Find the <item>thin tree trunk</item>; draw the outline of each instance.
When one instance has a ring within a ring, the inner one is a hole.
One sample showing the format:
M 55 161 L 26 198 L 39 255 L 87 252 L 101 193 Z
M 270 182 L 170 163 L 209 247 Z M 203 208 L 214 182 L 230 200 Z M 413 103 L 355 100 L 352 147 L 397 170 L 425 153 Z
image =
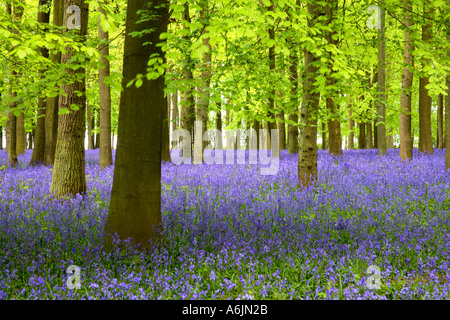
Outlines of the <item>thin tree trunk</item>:
M 100 109 L 99 114 L 100 118 L 99 120 L 100 124 L 99 159 L 99 164 L 102 169 L 112 164 L 112 152 L 110 135 L 111 137 L 111 91 L 110 86 L 105 82 L 110 76 L 110 64 L 107 58 L 109 55 L 109 37 L 108 32 L 101 27 L 101 18 L 103 15 L 106 19 L 106 12 L 100 3 L 97 11 L 101 14 L 98 18 L 98 31 L 99 39 L 102 43 L 99 51 L 101 56 L 100 60 L 104 67 L 99 70 L 99 102 Z
M 327 142 L 327 127 L 325 122 L 322 122 L 322 150 L 326 150 L 328 149 Z
M 280 151 L 286 149 L 286 138 L 285 131 L 286 133 L 285 120 L 285 115 L 284 110 L 281 109 L 278 114 L 278 116 L 280 120 L 278 123 L 279 137 L 279 149 Z
M 86 193 L 85 164 L 85 150 L 84 146 L 85 126 L 85 116 L 86 94 L 80 96 L 76 93 L 86 91 L 85 80 L 85 68 L 80 68 L 76 71 L 70 68 L 66 68 L 65 72 L 69 75 L 79 74 L 82 79 L 71 84 L 64 84 L 62 87 L 67 96 L 60 95 L 59 107 L 68 109 L 71 113 L 59 115 L 58 134 L 53 173 L 52 177 L 51 190 L 57 198 L 69 195 L 73 196 Z M 82 0 L 65 0 L 64 8 L 74 5 L 78 6 L 81 10 L 80 27 L 78 34 L 81 36 L 79 41 L 83 42 L 87 33 L 88 19 L 88 14 L 89 10 L 88 5 Z M 73 57 L 74 53 L 73 49 L 67 48 L 61 59 L 63 65 Z M 73 12 L 64 11 L 64 22 L 68 21 Z M 78 110 L 72 110 L 71 105 L 76 105 Z
M 54 165 L 55 159 L 56 144 L 57 140 L 58 128 L 58 121 L 59 97 L 58 95 L 55 97 L 48 97 L 47 100 L 45 122 L 45 140 L 44 163 L 46 165 Z M 63 26 L 64 6 L 64 0 L 53 0 L 53 26 Z M 52 55 L 52 63 L 59 64 L 61 60 L 61 52 Z
M 230 127 L 231 120 L 231 116 L 230 111 L 227 107 L 226 112 L 226 116 L 227 130 L 230 130 L 229 125 Z M 226 141 L 226 149 L 229 150 L 230 150 L 232 146 L 231 144 L 231 140 L 227 138 Z
M 290 106 L 291 110 L 289 113 L 289 120 L 295 123 L 293 124 L 288 124 L 288 152 L 292 154 L 293 153 L 297 153 L 299 148 L 298 143 L 298 113 L 299 109 L 298 102 L 298 74 L 297 70 L 298 60 L 298 54 L 293 50 L 291 51 L 290 62 L 290 66 L 289 70 L 290 74 L 291 92 L 291 104 Z
M 301 122 L 302 124 L 299 147 L 298 172 L 299 186 L 308 187 L 311 183 L 317 179 L 317 115 L 320 95 L 314 89 L 314 85 L 316 74 L 318 70 L 316 63 L 319 58 L 309 51 L 305 50 L 304 94 L 301 113 Z M 309 4 L 307 9 L 312 18 L 308 20 L 308 27 L 312 27 L 313 22 L 318 21 L 322 13 L 321 7 L 316 4 Z
M 359 130 L 358 145 L 358 149 L 365 149 L 366 147 L 366 140 L 365 136 L 366 124 L 367 123 L 361 122 L 359 124 L 358 122 Z
M 366 148 L 369 149 L 373 149 L 373 144 L 372 127 L 372 122 L 370 121 L 369 120 L 366 124 L 367 131 L 366 140 Z
M 88 134 L 88 149 L 94 149 L 94 136 L 93 132 L 94 126 L 94 121 L 92 109 L 92 106 L 88 104 L 87 109 L 87 116 Z
M 447 75 L 446 79 L 447 93 L 445 100 L 445 140 L 444 138 L 446 153 L 445 160 L 446 170 L 450 170 L 450 75 Z M 450 45 L 450 35 L 448 32 L 447 35 L 447 41 Z M 448 30 L 450 30 L 450 22 L 449 20 L 447 27 Z M 450 0 L 447 0 L 447 6 L 450 7 Z M 448 51 L 448 56 L 450 56 L 450 48 Z
M 19 116 L 16 117 L 16 137 L 17 141 L 16 150 L 17 155 L 21 155 L 21 154 L 25 153 L 26 146 L 26 142 L 25 121 L 25 116 L 23 112 L 24 111 L 21 111 Z
M 201 77 L 202 81 L 202 85 L 200 86 L 199 93 L 197 113 L 197 120 L 201 122 L 202 125 L 201 132 L 202 141 L 200 158 L 199 159 L 200 163 L 204 162 L 203 161 L 203 154 L 205 149 L 209 143 L 207 141 L 203 141 L 203 136 L 207 129 L 208 113 L 210 94 L 211 63 L 211 52 L 210 37 L 203 37 L 203 45 L 208 48 L 208 51 L 203 54 L 202 69 Z M 206 27 L 209 25 L 208 0 L 203 0 L 201 3 L 200 19 L 201 19 L 204 26 L 203 32 L 206 33 Z
M 437 148 L 439 149 L 443 149 L 444 147 L 444 143 L 443 118 L 443 95 L 439 93 L 438 97 L 438 101 L 437 120 Z
M 335 104 L 335 98 L 339 94 L 332 89 L 328 96 L 326 98 L 326 106 L 328 111 L 331 116 L 328 120 L 329 149 L 329 153 L 334 156 L 338 156 L 342 155 L 342 142 L 340 126 L 340 122 L 338 118 L 339 106 Z M 327 0 L 325 11 L 327 18 L 327 24 L 329 25 L 333 24 L 334 16 L 337 11 L 338 1 L 334 0 Z M 327 85 L 331 88 L 334 88 L 336 82 L 333 76 L 335 72 L 333 69 L 333 63 L 334 57 L 330 50 L 328 65 L 329 72 L 327 78 Z M 327 32 L 325 37 L 328 43 L 335 46 L 337 45 L 336 33 L 335 28 L 331 28 L 332 30 Z
M 431 127 L 431 110 L 432 100 L 426 87 L 429 83 L 429 76 L 420 77 L 419 86 L 419 152 L 433 154 L 433 143 Z M 432 37 L 432 19 L 425 19 L 422 29 L 422 41 L 425 43 L 429 43 Z M 432 18 L 433 12 L 432 6 L 425 1 L 423 4 L 425 18 Z M 429 61 L 425 60 L 422 62 L 424 66 L 429 64 Z
M 386 40 L 385 35 L 385 10 L 383 1 L 381 1 L 379 6 L 380 8 L 380 29 L 378 32 L 378 70 L 377 91 L 378 95 L 377 108 L 377 137 L 378 155 L 382 156 L 386 154 L 386 129 L 385 125 L 386 117 L 386 97 L 385 93 L 386 89 L 385 83 L 386 77 L 386 70 L 385 47 Z
M 403 70 L 402 79 L 402 91 L 400 111 L 400 122 L 399 126 L 400 136 L 400 149 L 399 153 L 402 160 L 412 159 L 412 152 L 413 146 L 411 120 L 411 90 L 413 82 L 413 77 L 412 68 L 414 67 L 413 52 L 413 42 L 411 38 L 411 32 L 406 28 L 405 33 L 404 47 L 405 45 L 404 56 L 404 62 L 406 66 Z M 410 27 L 414 25 L 408 12 L 412 12 L 412 4 L 411 0 L 405 0 L 404 3 L 405 7 L 404 22 L 405 26 Z
M 43 97 L 39 97 L 38 100 L 37 121 L 36 122 L 35 132 L 34 147 L 32 157 L 30 161 L 30 165 L 44 163 L 45 145 L 45 125 L 46 103 L 46 99 Z M 48 24 L 50 20 L 50 10 L 46 9 L 50 9 L 51 4 L 51 0 L 39 0 L 39 9 L 37 19 L 38 23 Z M 40 50 L 42 57 L 47 58 L 49 57 L 49 50 L 44 47 L 40 47 Z M 45 76 L 44 75 L 45 69 L 41 69 L 41 77 Z
M 222 150 L 223 148 L 222 126 L 222 120 L 221 107 L 221 103 L 219 102 L 217 106 L 216 119 L 216 130 L 220 131 L 219 132 L 219 135 L 215 137 L 218 141 L 218 149 Z
M 183 100 L 182 107 L 184 111 L 184 115 L 183 119 L 184 123 L 184 129 L 188 130 L 190 134 L 191 138 L 191 150 L 193 150 L 194 125 L 195 117 L 195 108 L 193 90 L 192 81 L 193 77 L 192 66 L 191 60 L 189 52 L 187 52 L 185 58 L 184 78 L 188 87 L 186 91 L 182 93 Z M 186 32 L 189 32 L 191 20 L 189 10 L 189 2 L 184 3 L 184 12 L 183 19 L 189 24 L 184 26 Z M 190 34 L 183 37 L 185 41 L 190 44 Z
M 348 107 L 348 126 L 349 132 L 347 145 L 349 150 L 354 150 L 354 121 L 352 118 L 351 104 Z
M 255 150 L 259 150 L 260 141 L 260 121 L 258 121 L 255 117 L 253 120 L 253 129 L 255 130 L 256 138 L 256 143 Z
M 114 176 L 108 215 L 105 227 L 105 236 L 104 246 L 107 252 L 112 251 L 116 246 L 113 241 L 113 237 L 116 233 L 121 242 L 131 237 L 131 246 L 139 245 L 139 250 L 147 250 L 158 242 L 164 239 L 159 230 L 161 222 L 161 150 L 163 109 L 167 109 L 167 103 L 164 94 L 164 75 L 154 80 L 149 80 L 145 77 L 141 87 L 132 86 L 125 88 L 126 84 L 138 74 L 145 74 L 147 69 L 150 56 L 155 53 L 160 57 L 165 57 L 160 47 L 156 45 L 160 42 L 160 34 L 167 32 L 168 13 L 169 5 L 168 1 L 158 0 L 151 2 L 144 0 L 128 1 L 123 64 L 123 76 L 122 85 L 125 89 L 122 94 L 119 117 L 119 134 L 121 141 L 116 154 Z M 143 17 L 135 17 L 139 9 L 145 17 L 152 15 L 154 19 L 146 19 L 138 24 L 134 22 Z M 145 30 L 153 30 L 145 33 L 140 37 L 132 37 L 132 32 L 141 32 Z
M 4 127 L 0 126 L 0 150 L 3 150 L 3 128 Z
M 270 90 L 268 101 L 269 101 L 267 118 L 273 121 L 267 121 L 267 150 L 271 149 L 271 131 L 277 129 L 277 127 L 274 110 L 275 108 L 275 102 L 274 100 L 276 92 L 276 88 L 274 85 L 270 85 L 271 89 Z M 275 44 L 269 47 L 268 57 L 269 59 L 269 77 L 272 77 L 276 67 L 275 60 Z M 271 25 L 268 30 L 269 38 L 271 40 L 275 40 L 275 26 Z M 275 7 L 273 2 L 269 8 L 268 7 L 268 12 L 273 12 Z M 280 157 L 279 153 L 280 148 L 276 148 L 278 152 L 271 155 L 273 156 Z

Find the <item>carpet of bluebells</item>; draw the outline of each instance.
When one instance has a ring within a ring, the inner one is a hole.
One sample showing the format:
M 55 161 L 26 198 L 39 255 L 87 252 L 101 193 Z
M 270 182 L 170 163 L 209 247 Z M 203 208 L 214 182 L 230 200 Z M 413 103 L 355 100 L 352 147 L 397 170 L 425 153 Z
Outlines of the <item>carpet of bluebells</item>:
M 103 170 L 98 166 L 98 150 L 86 150 L 87 196 L 59 200 L 52 199 L 50 192 L 52 168 L 43 166 L 29 167 L 31 149 L 19 157 L 19 167 L 6 169 L 0 185 L 0 299 L 450 299 L 450 217 L 450 174 L 444 171 L 444 150 L 435 150 L 434 155 L 418 155 L 416 148 L 412 162 L 401 162 L 397 150 L 393 149 L 379 159 L 376 150 L 344 151 L 343 156 L 335 158 L 325 151 L 318 151 L 318 180 L 313 188 L 297 189 L 297 156 L 282 152 L 278 174 L 266 176 L 258 174 L 258 165 L 177 165 L 164 163 L 162 169 L 162 204 L 163 226 L 167 241 L 165 247 L 155 246 L 147 255 L 128 247 L 105 254 L 102 241 L 113 177 L 113 165 Z M 70 265 L 80 266 L 81 289 L 69 289 L 66 283 L 70 275 L 66 271 Z M 380 270 L 378 286 L 370 285 L 377 276 L 368 272 L 368 266 Z M 0 151 L 0 166 L 7 164 L 7 155 Z

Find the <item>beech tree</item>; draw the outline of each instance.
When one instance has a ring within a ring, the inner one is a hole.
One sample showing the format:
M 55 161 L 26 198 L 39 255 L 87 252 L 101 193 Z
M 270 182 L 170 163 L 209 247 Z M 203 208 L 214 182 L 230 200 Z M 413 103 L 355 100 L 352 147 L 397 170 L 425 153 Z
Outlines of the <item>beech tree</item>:
M 117 149 L 113 182 L 110 205 L 105 230 L 105 248 L 110 251 L 114 246 L 113 238 L 116 234 L 120 240 L 131 238 L 131 245 L 140 245 L 140 249 L 149 249 L 151 240 L 161 240 L 158 230 L 161 222 L 161 159 L 162 115 L 167 106 L 164 90 L 165 82 L 163 74 L 158 77 L 142 77 L 139 84 L 127 86 L 129 82 L 136 78 L 138 74 L 146 75 L 150 56 L 162 58 L 163 54 L 160 45 L 160 34 L 167 32 L 168 16 L 168 1 L 160 0 L 149 2 L 145 0 L 128 0 L 123 67 L 123 80 L 122 84 L 124 88 L 120 101 L 119 128 L 120 143 Z
M 64 113 L 59 115 L 58 130 L 58 134 L 55 155 L 55 161 L 52 178 L 51 188 L 56 198 L 68 195 L 84 194 L 86 190 L 85 165 L 85 150 L 84 146 L 85 128 L 85 108 L 86 102 L 85 71 L 82 67 L 76 70 L 69 67 L 64 70 L 68 76 L 77 76 L 76 80 L 68 84 L 63 84 L 62 88 L 66 95 L 59 95 L 59 109 Z M 82 44 L 85 40 L 85 35 L 87 34 L 88 16 L 89 11 L 87 3 L 83 0 L 64 0 L 64 23 L 67 28 L 65 32 L 70 30 L 78 36 L 78 41 Z M 76 51 L 72 48 L 67 48 L 65 53 L 61 56 L 61 62 L 65 64 L 74 57 Z

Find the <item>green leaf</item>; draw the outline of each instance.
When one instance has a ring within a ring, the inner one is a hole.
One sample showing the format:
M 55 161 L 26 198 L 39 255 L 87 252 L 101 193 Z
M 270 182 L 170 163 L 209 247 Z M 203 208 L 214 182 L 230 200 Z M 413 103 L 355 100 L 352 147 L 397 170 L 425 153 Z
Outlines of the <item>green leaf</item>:
M 138 78 L 140 79 L 137 79 L 135 84 L 136 88 L 140 88 L 141 87 L 143 83 L 143 79 L 142 78 Z
M 60 108 L 58 112 L 59 115 L 70 114 L 70 110 L 67 108 Z

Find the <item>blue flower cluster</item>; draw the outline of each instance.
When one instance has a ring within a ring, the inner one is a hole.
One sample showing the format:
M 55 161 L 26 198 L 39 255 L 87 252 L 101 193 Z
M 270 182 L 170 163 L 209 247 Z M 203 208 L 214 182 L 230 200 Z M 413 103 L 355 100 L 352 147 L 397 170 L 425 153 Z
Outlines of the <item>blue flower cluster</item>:
M 444 151 L 436 149 L 434 155 L 415 154 L 412 162 L 401 162 L 397 150 L 391 149 L 385 157 L 378 157 L 376 150 L 344 151 L 343 156 L 336 158 L 324 151 L 318 152 L 318 178 L 313 187 L 302 189 L 297 187 L 297 156 L 282 151 L 277 175 L 260 175 L 258 164 L 212 165 L 178 165 L 162 163 L 162 216 L 164 232 L 168 240 L 164 247 L 155 246 L 146 254 L 127 246 L 107 254 L 103 248 L 104 226 L 107 214 L 113 177 L 113 165 L 103 170 L 98 165 L 98 150 L 86 150 L 86 168 L 88 195 L 56 200 L 50 194 L 52 168 L 43 166 L 28 167 L 31 150 L 19 157 L 19 167 L 7 169 L 0 185 L 0 299 L 450 299 L 450 172 L 445 172 Z M 73 276 L 65 271 L 72 265 L 80 267 L 80 289 L 70 289 L 66 283 Z M 374 275 L 367 271 L 370 265 L 379 268 L 379 287 L 368 286 Z M 1 151 L 0 165 L 7 164 L 7 155 Z

